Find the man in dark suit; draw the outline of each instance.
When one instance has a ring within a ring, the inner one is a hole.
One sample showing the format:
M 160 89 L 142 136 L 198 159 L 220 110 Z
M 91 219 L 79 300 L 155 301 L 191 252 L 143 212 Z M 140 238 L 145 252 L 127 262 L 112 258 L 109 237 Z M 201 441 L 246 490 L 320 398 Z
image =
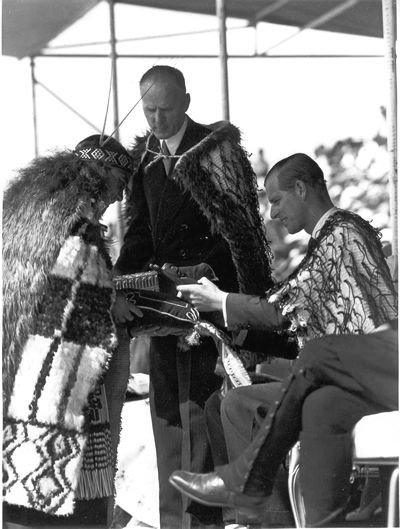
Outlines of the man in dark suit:
M 207 270 L 221 288 L 251 293 L 261 293 L 272 284 L 269 263 L 269 251 L 258 210 L 256 180 L 246 155 L 240 144 L 240 132 L 227 122 L 208 127 L 196 123 L 186 115 L 190 101 L 182 72 L 169 66 L 155 66 L 143 75 L 140 84 L 144 112 L 151 130 L 144 138 L 138 139 L 131 154 L 139 161 L 132 180 L 128 203 L 129 225 L 115 270 L 118 275 L 147 270 L 149 265 L 170 263 L 197 280 Z M 214 374 L 217 352 L 211 338 L 202 338 L 199 345 L 190 346 L 180 337 L 168 335 L 151 337 L 150 356 L 150 401 L 157 456 L 160 492 L 160 523 L 162 528 L 190 527 L 191 522 L 180 494 L 167 482 L 171 472 L 179 468 L 202 471 L 211 465 L 202 408 L 209 395 L 221 385 L 221 379 Z M 123 323 L 136 317 L 135 308 L 118 295 L 114 311 L 117 322 Z
M 301 349 L 308 340 L 328 334 L 360 334 L 369 333 L 383 323 L 397 316 L 397 302 L 395 290 L 377 233 L 370 224 L 357 215 L 335 208 L 330 199 L 321 169 L 311 158 L 304 154 L 298 153 L 282 160 L 273 167 L 265 179 L 266 192 L 271 205 L 271 217 L 280 219 L 291 234 L 304 229 L 312 236 L 307 254 L 296 270 L 288 278 L 262 297 L 223 292 L 205 278 L 200 280 L 201 285 L 178 286 L 179 290 L 201 311 L 218 310 L 223 312 L 226 325 L 230 330 L 245 329 L 249 331 L 243 347 L 250 348 L 258 345 L 254 339 L 255 332 L 290 327 L 290 331 Z M 230 391 L 222 402 L 220 423 L 224 426 L 219 430 L 225 438 L 231 462 L 249 445 L 280 396 L 281 389 L 279 382 L 258 385 L 236 388 Z M 207 410 L 214 413 L 212 424 L 218 424 L 218 416 L 213 407 L 208 406 Z

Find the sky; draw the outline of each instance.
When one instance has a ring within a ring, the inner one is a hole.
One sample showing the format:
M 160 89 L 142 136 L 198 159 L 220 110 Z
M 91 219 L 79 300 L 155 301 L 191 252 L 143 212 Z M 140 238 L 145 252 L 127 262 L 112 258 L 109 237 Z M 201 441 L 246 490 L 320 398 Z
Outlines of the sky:
M 240 128 L 245 148 L 254 160 L 262 147 L 270 164 L 295 152 L 305 152 L 312 156 L 317 145 L 330 145 L 343 138 L 371 139 L 383 127 L 379 107 L 386 104 L 387 88 L 385 62 L 384 58 L 360 59 L 230 59 L 228 65 L 231 122 Z M 151 39 L 118 44 L 119 53 L 171 53 L 171 59 L 118 59 L 120 120 L 139 98 L 138 81 L 143 73 L 154 64 L 169 64 L 183 70 L 191 97 L 191 103 L 188 113 L 195 121 L 211 123 L 222 119 L 221 90 L 218 59 L 181 59 L 174 56 L 180 53 L 215 53 L 219 50 L 217 32 L 190 36 Z M 1 162 L 3 185 L 13 174 L 13 170 L 27 164 L 34 156 L 32 100 L 29 59 L 18 60 L 10 57 L 1 57 L 2 81 L 1 89 L 3 150 Z M 101 129 L 104 119 L 110 75 L 110 61 L 106 59 L 73 59 L 36 58 L 36 78 Z M 121 39 L 185 31 L 217 28 L 216 17 L 190 14 L 116 4 L 116 36 Z M 38 86 L 37 99 L 39 153 L 43 155 L 57 148 L 73 148 L 78 141 L 95 131 Z M 383 39 L 361 37 L 307 30 L 273 50 L 274 54 L 347 53 L 384 53 Z M 108 6 L 103 2 L 58 37 L 50 45 L 57 46 L 76 43 L 103 41 L 109 39 Z M 296 28 L 261 23 L 258 27 L 256 44 L 261 51 L 295 32 Z M 228 52 L 233 53 L 252 53 L 255 45 L 254 32 L 249 28 L 228 30 Z M 120 127 L 120 140 L 128 146 L 136 135 L 145 132 L 146 124 L 140 104 Z M 69 48 L 64 52 L 108 52 L 109 45 Z M 244 26 L 243 20 L 228 19 L 228 27 Z M 106 134 L 113 130 L 112 111 L 107 118 Z

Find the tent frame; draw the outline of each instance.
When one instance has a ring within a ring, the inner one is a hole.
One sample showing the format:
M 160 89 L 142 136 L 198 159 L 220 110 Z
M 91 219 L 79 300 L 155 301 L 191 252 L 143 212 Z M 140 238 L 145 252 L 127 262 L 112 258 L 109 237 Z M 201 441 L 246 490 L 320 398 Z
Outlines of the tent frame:
M 115 27 L 115 5 L 118 0 L 106 0 L 109 5 L 110 39 L 108 42 L 110 46 L 110 54 L 54 53 L 55 49 L 87 45 L 105 44 L 101 42 L 44 48 L 43 52 L 30 57 L 33 110 L 34 144 L 35 156 L 39 154 L 38 137 L 36 91 L 36 86 L 39 85 L 98 132 L 101 132 L 97 127 L 56 94 L 37 79 L 35 73 L 35 58 L 58 58 L 62 57 L 87 58 L 111 58 L 113 106 L 115 137 L 119 139 L 118 127 L 119 119 L 118 80 L 117 59 L 122 58 L 214 58 L 218 57 L 220 66 L 222 115 L 224 120 L 229 120 L 229 93 L 228 58 L 263 58 L 276 59 L 301 57 L 314 58 L 360 58 L 383 57 L 380 55 L 270 55 L 269 52 L 290 39 L 294 38 L 306 29 L 316 28 L 358 3 L 361 0 L 345 0 L 338 6 L 297 29 L 295 33 L 276 43 L 263 52 L 258 52 L 256 42 L 258 21 L 264 16 L 277 10 L 292 0 L 279 0 L 261 10 L 244 26 L 232 29 L 254 28 L 255 40 L 255 49 L 252 55 L 228 55 L 227 46 L 226 7 L 226 0 L 215 0 L 216 14 L 218 21 L 219 45 L 219 54 L 195 54 L 163 54 L 118 54 L 116 48 L 117 43 Z M 385 57 L 387 65 L 388 91 L 387 105 L 388 139 L 388 149 L 390 161 L 389 178 L 389 188 L 392 234 L 392 253 L 397 256 L 398 252 L 397 173 L 398 169 L 397 148 L 397 83 L 396 60 L 396 0 L 382 0 L 383 24 L 383 29 L 385 44 Z M 156 36 L 141 37 L 141 40 L 148 38 L 166 38 L 180 35 L 176 33 Z M 186 35 L 200 33 L 200 31 L 179 33 Z M 202 33 L 216 30 L 201 30 Z M 140 39 L 124 39 L 126 41 Z

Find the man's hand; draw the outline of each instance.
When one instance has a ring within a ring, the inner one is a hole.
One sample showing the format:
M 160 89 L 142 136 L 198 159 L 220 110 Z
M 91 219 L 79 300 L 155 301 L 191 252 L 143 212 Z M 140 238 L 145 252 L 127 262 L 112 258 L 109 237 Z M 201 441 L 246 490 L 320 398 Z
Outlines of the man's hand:
M 198 284 L 186 285 L 179 285 L 176 287 L 178 291 L 178 297 L 183 297 L 197 308 L 201 312 L 210 312 L 218 310 L 222 310 L 224 300 L 228 294 L 221 290 L 207 278 L 203 277 L 198 282 Z
M 120 292 L 117 292 L 115 302 L 113 306 L 112 311 L 113 316 L 116 323 L 121 324 L 132 321 L 138 317 L 142 317 L 143 315 L 142 311 L 132 303 L 128 302 L 124 294 Z

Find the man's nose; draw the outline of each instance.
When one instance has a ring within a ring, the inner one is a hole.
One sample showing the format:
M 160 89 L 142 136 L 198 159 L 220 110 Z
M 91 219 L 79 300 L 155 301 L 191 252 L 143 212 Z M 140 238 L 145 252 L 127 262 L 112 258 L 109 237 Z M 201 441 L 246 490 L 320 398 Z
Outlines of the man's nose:
M 163 115 L 161 111 L 160 110 L 156 110 L 156 112 L 154 114 L 154 119 L 156 123 L 162 123 L 163 119 Z
M 272 220 L 276 219 L 276 218 L 278 214 L 278 208 L 277 208 L 274 206 L 272 206 L 270 210 L 270 215 Z

